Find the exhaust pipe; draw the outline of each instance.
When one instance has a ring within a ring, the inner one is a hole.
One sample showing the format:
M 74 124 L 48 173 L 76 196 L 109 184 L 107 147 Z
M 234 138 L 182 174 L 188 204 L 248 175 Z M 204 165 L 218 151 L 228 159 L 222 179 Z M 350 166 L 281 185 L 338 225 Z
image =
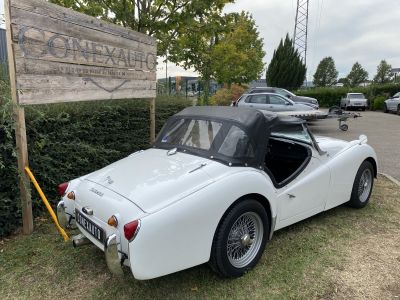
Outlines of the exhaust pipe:
M 74 248 L 82 246 L 90 243 L 90 240 L 87 238 L 82 234 L 78 234 L 78 235 L 72 237 L 72 243 Z

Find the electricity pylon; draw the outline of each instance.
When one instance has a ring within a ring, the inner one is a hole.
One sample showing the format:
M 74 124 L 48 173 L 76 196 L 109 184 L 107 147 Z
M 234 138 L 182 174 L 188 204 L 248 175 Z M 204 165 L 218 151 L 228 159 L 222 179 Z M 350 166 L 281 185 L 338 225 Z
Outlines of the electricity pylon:
M 297 0 L 297 5 L 295 25 L 294 31 L 293 40 L 294 45 L 297 49 L 304 64 L 306 65 L 307 51 L 307 37 L 308 29 L 307 31 L 308 25 L 308 14 L 309 0 Z

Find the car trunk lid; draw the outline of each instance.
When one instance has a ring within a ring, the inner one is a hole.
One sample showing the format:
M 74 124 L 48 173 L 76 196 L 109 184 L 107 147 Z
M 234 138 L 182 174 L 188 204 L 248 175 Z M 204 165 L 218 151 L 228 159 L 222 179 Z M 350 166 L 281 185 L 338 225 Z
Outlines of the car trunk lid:
M 146 212 L 151 213 L 167 206 L 200 189 L 213 182 L 212 178 L 202 169 L 215 162 L 196 156 L 179 152 L 175 152 L 170 156 L 167 150 L 157 149 L 150 149 L 135 154 L 114 163 L 87 176 L 85 180 L 95 183 L 116 193 L 133 202 L 141 209 Z

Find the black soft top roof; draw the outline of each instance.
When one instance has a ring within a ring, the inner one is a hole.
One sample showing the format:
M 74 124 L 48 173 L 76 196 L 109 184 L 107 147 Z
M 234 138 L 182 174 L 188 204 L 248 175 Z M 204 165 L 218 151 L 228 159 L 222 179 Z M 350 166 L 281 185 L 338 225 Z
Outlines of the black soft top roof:
M 288 127 L 295 126 L 304 122 L 303 120 L 291 117 L 280 116 L 272 112 L 242 107 L 199 106 L 186 108 L 169 119 L 159 134 L 154 144 L 154 147 L 165 149 L 169 149 L 176 148 L 180 151 L 188 151 L 199 156 L 215 159 L 228 165 L 245 166 L 252 166 L 258 168 L 262 168 L 268 139 L 272 131 L 284 127 Z M 187 147 L 182 145 L 170 144 L 163 139 L 168 136 L 168 132 L 176 123 L 176 119 L 201 119 L 206 120 L 219 121 L 222 125 L 221 129 L 215 138 L 209 150 Z M 241 155 L 235 156 L 226 156 L 218 151 L 233 126 L 241 128 L 246 134 L 248 138 L 245 145 L 237 143 L 242 149 Z M 249 155 L 246 150 L 250 146 L 253 150 Z
M 262 120 L 266 127 L 266 128 L 270 128 L 278 124 L 299 124 L 304 123 L 304 120 L 293 117 L 283 116 L 279 116 L 275 113 L 269 111 L 259 110 L 251 108 L 241 107 L 208 106 L 194 106 L 192 107 L 188 107 L 175 115 L 179 117 L 198 117 L 208 119 L 217 119 L 237 122 L 242 124 L 245 127 L 251 129 L 256 124 Z

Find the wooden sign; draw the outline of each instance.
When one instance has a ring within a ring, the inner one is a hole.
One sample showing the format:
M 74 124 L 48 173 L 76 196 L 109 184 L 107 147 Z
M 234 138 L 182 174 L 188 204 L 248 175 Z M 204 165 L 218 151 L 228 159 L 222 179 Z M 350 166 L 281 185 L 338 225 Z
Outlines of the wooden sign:
M 148 36 L 47 2 L 39 0 L 10 0 L 10 19 L 18 98 L 18 103 L 26 105 L 58 102 L 134 98 L 153 98 L 156 94 L 156 42 L 154 38 Z
M 156 42 L 154 38 L 47 2 L 43 0 L 5 0 L 5 10 L 7 33 L 7 47 L 11 90 L 16 124 L 16 139 L 18 166 L 20 171 L 19 178 L 23 224 L 23 232 L 29 235 L 33 230 L 32 204 L 28 178 L 25 173 L 25 169 L 28 165 L 28 153 L 26 135 L 24 105 L 63 102 L 116 99 L 150 98 L 150 142 L 155 140 L 156 56 Z

